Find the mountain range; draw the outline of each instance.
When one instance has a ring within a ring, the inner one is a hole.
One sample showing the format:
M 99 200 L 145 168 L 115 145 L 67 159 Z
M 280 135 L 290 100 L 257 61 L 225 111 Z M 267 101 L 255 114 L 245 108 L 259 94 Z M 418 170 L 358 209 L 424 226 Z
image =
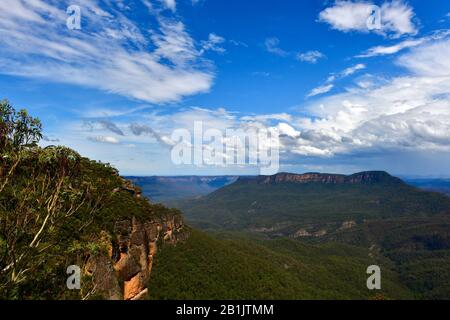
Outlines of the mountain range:
M 179 201 L 176 206 L 184 212 L 186 218 L 191 224 L 202 228 L 256 231 L 272 234 L 288 236 L 300 236 L 310 234 L 324 234 L 351 225 L 356 225 L 368 220 L 404 217 L 427 217 L 446 212 L 450 206 L 450 198 L 441 194 L 420 190 L 405 183 L 400 179 L 381 171 L 360 172 L 352 175 L 343 175 L 312 173 L 300 174 L 281 173 L 271 176 L 241 177 L 235 182 L 200 198 Z
M 271 176 L 241 177 L 234 182 L 203 197 L 182 200 L 174 204 L 184 213 L 189 224 L 214 234 L 228 235 L 229 245 L 244 253 L 257 257 L 261 254 L 268 257 L 281 253 L 301 261 L 317 258 L 315 266 L 336 265 L 336 261 L 326 262 L 328 255 L 318 258 L 324 247 L 330 249 L 329 253 L 338 259 L 340 250 L 344 250 L 343 262 L 358 265 L 355 259 L 366 257 L 374 264 L 380 265 L 385 272 L 394 274 L 394 283 L 401 286 L 392 292 L 383 292 L 389 298 L 406 298 L 433 299 L 446 299 L 450 297 L 450 198 L 440 193 L 425 191 L 407 184 L 400 179 L 382 171 L 371 171 L 347 175 L 312 173 L 300 174 L 282 173 Z M 169 257 L 163 258 L 164 268 L 169 268 L 170 260 L 175 258 L 169 254 L 177 251 L 177 259 L 183 259 L 184 253 L 180 248 L 165 252 Z M 313 276 L 318 280 L 326 276 L 323 271 Z M 252 240 L 236 240 L 244 234 Z M 350 277 L 352 267 L 344 267 Z M 242 249 L 242 243 L 254 243 Z M 204 240 L 202 246 L 211 242 Z M 296 297 L 302 293 L 291 293 Z M 259 244 L 264 250 L 257 249 Z

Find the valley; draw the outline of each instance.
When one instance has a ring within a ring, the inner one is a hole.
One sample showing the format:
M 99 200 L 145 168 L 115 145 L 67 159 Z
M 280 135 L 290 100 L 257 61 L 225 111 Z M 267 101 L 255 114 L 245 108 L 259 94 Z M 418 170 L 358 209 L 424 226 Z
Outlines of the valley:
M 189 224 L 204 231 L 196 231 L 186 243 L 163 252 L 156 266 L 153 281 L 155 286 L 169 276 L 165 271 L 169 269 L 171 274 L 182 277 L 188 285 L 174 296 L 172 291 L 164 286 L 155 291 L 153 298 L 166 298 L 178 296 L 187 299 L 202 298 L 215 294 L 235 299 L 243 292 L 257 299 L 265 296 L 255 292 L 273 292 L 267 298 L 278 297 L 292 299 L 321 297 L 340 298 L 371 297 L 362 278 L 364 266 L 380 263 L 384 275 L 390 274 L 397 289 L 384 291 L 382 297 L 395 298 L 443 299 L 450 296 L 450 198 L 439 193 L 425 191 L 409 185 L 385 172 L 363 172 L 347 176 L 315 173 L 302 175 L 285 173 L 272 176 L 243 177 L 205 196 L 171 202 L 183 212 Z M 339 294 L 340 280 L 349 276 L 354 287 L 360 289 L 347 296 Z M 245 282 L 256 274 L 263 264 L 268 268 L 263 274 L 277 274 L 275 284 L 264 278 L 259 281 Z M 193 279 L 206 278 L 198 283 L 214 282 L 211 286 L 199 287 L 183 275 L 188 270 L 200 270 Z M 276 282 L 284 277 L 294 277 L 288 283 L 294 283 L 289 294 L 274 289 L 283 286 Z M 328 286 L 324 284 L 318 286 L 328 293 L 322 295 L 313 290 L 313 282 L 323 278 L 331 279 Z M 309 260 L 308 274 L 299 272 L 280 261 L 290 261 L 295 265 L 304 265 Z M 228 266 L 226 274 L 220 279 L 220 272 L 204 261 L 216 261 L 220 270 L 222 264 Z M 171 266 L 188 266 L 185 271 L 171 270 Z M 330 266 L 331 270 L 325 271 L 322 266 Z M 340 271 L 333 276 L 333 267 Z M 248 261 L 248 266 L 242 265 L 241 261 Z M 236 274 L 230 274 L 229 270 L 236 270 Z M 264 263 L 262 257 L 270 257 Z M 248 293 L 246 287 L 252 288 Z

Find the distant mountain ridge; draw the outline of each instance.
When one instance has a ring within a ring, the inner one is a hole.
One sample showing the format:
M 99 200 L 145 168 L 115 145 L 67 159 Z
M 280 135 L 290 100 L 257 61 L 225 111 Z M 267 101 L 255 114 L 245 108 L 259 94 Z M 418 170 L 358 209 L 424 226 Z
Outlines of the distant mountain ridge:
M 184 212 L 186 217 L 192 224 L 203 228 L 241 230 L 260 230 L 265 233 L 288 236 L 293 235 L 320 235 L 334 231 L 346 225 L 359 224 L 368 219 L 380 219 L 404 217 L 424 217 L 450 211 L 450 198 L 443 195 L 418 189 L 383 171 L 366 171 L 348 175 L 317 173 L 294 174 L 290 173 L 281 173 L 271 176 L 241 177 L 236 181 L 205 196 L 176 203 L 176 206 Z
M 244 177 L 239 177 L 238 182 L 255 182 L 259 184 L 265 184 L 288 183 L 288 182 L 295 183 L 313 183 L 336 184 L 342 184 L 385 183 L 403 183 L 402 180 L 391 175 L 384 171 L 367 171 L 349 175 L 337 174 L 332 174 L 312 172 L 302 174 L 286 173 L 287 172 L 280 173 L 270 176 Z
M 148 197 L 153 201 L 167 204 L 171 204 L 172 201 L 190 198 L 194 198 L 208 194 L 237 180 L 238 176 L 152 176 L 146 177 L 132 176 L 124 177 L 131 181 L 142 189 L 144 195 Z

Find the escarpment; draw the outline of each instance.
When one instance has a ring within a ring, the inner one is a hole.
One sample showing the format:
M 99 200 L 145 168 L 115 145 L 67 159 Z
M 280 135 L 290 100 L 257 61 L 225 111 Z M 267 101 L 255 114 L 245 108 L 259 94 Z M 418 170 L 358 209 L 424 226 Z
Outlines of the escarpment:
M 115 223 L 114 232 L 110 237 L 107 254 L 90 254 L 84 269 L 85 274 L 92 276 L 96 294 L 107 299 L 117 300 L 122 299 L 131 300 L 144 298 L 148 292 L 148 288 L 154 257 L 163 244 L 174 245 L 179 241 L 186 239 L 188 235 L 181 216 L 176 215 L 159 218 L 151 218 L 146 221 L 140 221 L 135 217 Z
M 388 173 L 381 171 L 368 171 L 347 175 L 337 174 L 315 173 L 294 174 L 292 173 L 279 173 L 275 175 L 269 176 L 247 177 L 240 177 L 239 182 L 256 182 L 258 184 L 268 184 L 291 183 L 303 184 L 310 183 L 332 184 L 336 185 L 341 184 L 361 184 L 386 183 L 401 183 L 401 180 L 388 174 Z

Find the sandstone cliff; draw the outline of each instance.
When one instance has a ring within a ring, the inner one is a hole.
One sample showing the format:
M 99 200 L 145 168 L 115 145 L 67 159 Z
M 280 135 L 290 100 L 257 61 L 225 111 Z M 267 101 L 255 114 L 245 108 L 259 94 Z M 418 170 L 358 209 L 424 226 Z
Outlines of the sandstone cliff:
M 92 276 L 96 288 L 95 292 L 97 296 L 115 300 L 121 299 L 130 300 L 143 298 L 147 293 L 154 258 L 162 244 L 174 245 L 179 241 L 184 239 L 189 235 L 184 229 L 183 219 L 179 216 L 170 216 L 158 219 L 151 219 L 147 221 L 140 221 L 134 218 L 116 223 L 114 234 L 109 236 L 108 253 L 94 254 L 89 255 L 84 270 L 85 274 Z
M 144 298 L 148 292 L 148 287 L 154 258 L 160 248 L 165 245 L 174 245 L 179 241 L 188 238 L 188 232 L 185 228 L 181 214 L 167 214 L 160 216 L 151 215 L 146 219 L 133 217 L 116 222 L 113 232 L 104 232 L 99 241 L 106 250 L 99 253 L 88 253 L 84 270 L 84 274 L 92 277 L 95 296 L 113 300 L 134 300 Z M 113 192 L 125 191 L 137 199 L 141 199 L 141 190 L 123 178 L 121 187 L 117 188 Z

